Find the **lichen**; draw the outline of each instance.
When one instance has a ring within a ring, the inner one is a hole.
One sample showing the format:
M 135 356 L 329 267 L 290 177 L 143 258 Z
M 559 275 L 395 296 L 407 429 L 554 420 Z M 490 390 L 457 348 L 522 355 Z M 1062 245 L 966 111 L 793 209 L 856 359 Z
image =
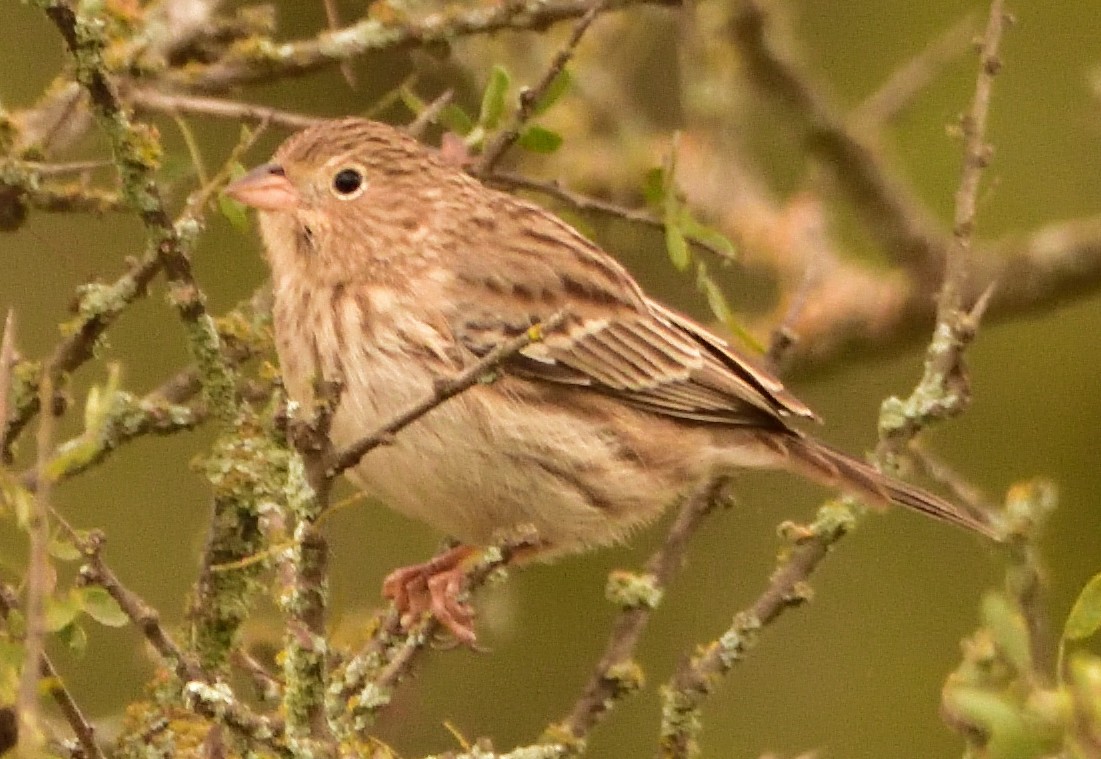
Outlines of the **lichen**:
M 643 607 L 653 609 L 659 605 L 663 595 L 663 590 L 659 585 L 656 576 L 649 574 L 639 574 L 623 570 L 617 570 L 610 573 L 605 589 L 605 596 L 611 602 L 624 609 Z

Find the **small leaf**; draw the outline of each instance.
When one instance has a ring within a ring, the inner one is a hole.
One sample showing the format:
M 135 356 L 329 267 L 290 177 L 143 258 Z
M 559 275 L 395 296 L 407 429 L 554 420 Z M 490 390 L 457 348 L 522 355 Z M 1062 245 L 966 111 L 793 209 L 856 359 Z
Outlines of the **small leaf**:
M 1081 640 L 1091 636 L 1101 629 L 1101 573 L 1093 576 L 1086 584 L 1077 598 L 1065 623 L 1063 637 L 1068 640 Z
M 117 602 L 104 588 L 96 586 L 87 586 L 79 589 L 82 610 L 102 625 L 113 627 L 122 627 L 129 623 L 129 618 L 123 611 Z
M 63 596 L 48 596 L 45 600 L 45 627 L 48 632 L 55 633 L 60 631 L 71 624 L 79 614 L 81 610 L 80 600 L 73 591 Z
M 414 116 L 419 116 L 427 107 L 426 102 L 417 95 L 411 88 L 402 86 L 398 91 L 398 96 L 400 100 Z
M 572 83 L 572 76 L 568 69 L 562 69 L 551 82 L 540 98 L 533 107 L 533 114 L 536 116 L 543 114 L 568 91 Z
M 698 264 L 697 279 L 698 286 L 702 291 L 714 316 L 725 325 L 729 325 L 735 321 L 732 309 L 730 308 L 725 296 L 721 289 L 708 274 L 706 267 L 702 262 Z
M 464 136 L 470 133 L 474 126 L 474 123 L 470 116 L 460 107 L 454 103 L 450 103 L 444 107 L 440 113 L 439 118 L 440 123 L 447 129 L 457 134 Z
M 665 239 L 668 256 L 675 267 L 682 272 L 688 268 L 691 262 L 691 255 L 685 238 L 681 229 L 678 224 L 667 221 L 665 227 Z
M 495 65 L 491 73 L 490 78 L 483 95 L 478 123 L 488 130 L 496 129 L 504 112 L 505 99 L 510 83 L 510 77 L 506 69 L 499 65 Z
M 1009 601 L 1003 594 L 992 592 L 986 594 L 982 601 L 981 612 L 984 625 L 992 636 L 1001 653 L 1009 660 L 1019 673 L 1031 672 L 1032 660 L 1029 642 L 1029 632 L 1023 616 L 1018 608 Z
M 654 167 L 646 172 L 643 182 L 643 191 L 645 199 L 648 205 L 657 208 L 663 208 L 666 189 L 666 185 L 663 168 L 659 167 Z
M 689 239 L 701 242 L 715 249 L 728 258 L 733 259 L 737 257 L 737 251 L 732 242 L 721 232 L 700 222 L 693 217 L 686 213 L 682 219 L 681 225 L 685 235 Z
M 247 214 L 247 210 L 244 204 L 224 194 L 217 194 L 216 199 L 217 207 L 222 216 L 228 221 L 233 228 L 240 232 L 247 232 L 249 228 Z
M 74 561 L 80 559 L 83 555 L 73 542 L 65 538 L 55 534 L 49 542 L 47 547 L 50 555 L 62 561 Z
M 24 656 L 24 648 L 22 643 L 13 641 L 6 638 L 0 638 L 0 672 L 7 670 L 21 670 Z
M 523 131 L 519 138 L 518 143 L 522 148 L 532 152 L 546 154 L 553 153 L 561 146 L 563 139 L 561 135 L 538 125 L 532 125 Z
M 88 640 L 85 628 L 80 624 L 75 622 L 63 628 L 58 634 L 58 637 L 71 653 L 80 656 L 86 652 Z

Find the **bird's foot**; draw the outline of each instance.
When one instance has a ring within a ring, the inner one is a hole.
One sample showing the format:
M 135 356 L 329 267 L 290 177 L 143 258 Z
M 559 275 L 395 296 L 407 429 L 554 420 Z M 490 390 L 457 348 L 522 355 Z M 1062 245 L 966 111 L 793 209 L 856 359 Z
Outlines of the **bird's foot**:
M 423 563 L 396 569 L 385 578 L 382 589 L 383 595 L 394 603 L 402 626 L 408 628 L 427 611 L 462 644 L 474 646 L 477 637 L 473 628 L 474 610 L 459 598 L 465 583 L 464 561 L 478 550 L 461 544 Z

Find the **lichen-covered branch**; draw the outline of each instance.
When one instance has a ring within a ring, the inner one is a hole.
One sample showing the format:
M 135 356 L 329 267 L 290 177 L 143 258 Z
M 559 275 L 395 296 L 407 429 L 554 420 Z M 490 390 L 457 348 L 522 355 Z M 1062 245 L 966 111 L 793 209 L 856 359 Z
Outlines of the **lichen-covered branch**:
M 807 580 L 836 543 L 854 526 L 855 520 L 849 508 L 840 502 L 831 502 L 820 508 L 815 520 L 805 527 L 786 525 L 784 531 L 792 544 L 781 557 L 765 589 L 749 607 L 735 615 L 730 627 L 719 637 L 701 647 L 699 651 L 681 666 L 662 690 L 663 706 L 658 755 L 663 759 L 685 759 L 699 755 L 698 736 L 702 728 L 701 706 L 720 681 L 756 644 L 760 631 L 775 620 L 787 609 L 801 605 L 810 599 L 812 592 Z
M 993 0 L 980 54 L 980 69 L 970 113 L 963 119 L 964 155 L 960 182 L 956 195 L 952 242 L 947 251 L 943 283 L 937 299 L 937 323 L 927 351 L 923 376 L 907 400 L 888 398 L 882 406 L 879 425 L 881 441 L 876 453 L 881 465 L 893 470 L 897 465 L 897 459 L 910 440 L 928 423 L 962 413 L 970 402 L 970 391 L 963 360 L 964 349 L 972 342 L 992 291 L 988 290 L 971 302 L 965 301 L 972 263 L 975 212 L 980 179 L 990 157 L 990 148 L 984 140 L 994 77 L 1001 65 L 998 50 L 1006 19 L 1002 0 Z
M 280 79 L 309 72 L 325 66 L 332 66 L 367 53 L 450 42 L 457 38 L 506 30 L 541 30 L 552 24 L 582 16 L 591 8 L 591 0 L 520 0 L 512 3 L 481 7 L 470 7 L 442 11 L 397 23 L 390 23 L 370 17 L 343 29 L 319 34 L 316 38 L 295 42 L 279 43 L 263 38 L 241 42 L 222 59 L 207 66 L 197 66 L 188 70 L 171 72 L 164 77 L 165 84 L 194 91 L 221 92 L 242 84 Z M 602 9 L 606 12 L 644 4 L 676 6 L 679 0 L 609 0 Z
M 548 742 L 563 742 L 575 747 L 582 745 L 590 731 L 614 706 L 617 700 L 642 686 L 642 671 L 633 658 L 633 653 L 663 592 L 682 565 L 689 541 L 703 518 L 721 502 L 727 482 L 725 478 L 717 478 L 703 484 L 686 497 L 678 515 L 661 546 L 647 561 L 641 574 L 617 573 L 609 579 L 608 596 L 623 608 L 613 628 L 604 651 L 582 692 L 565 720 L 549 727 L 544 736 Z

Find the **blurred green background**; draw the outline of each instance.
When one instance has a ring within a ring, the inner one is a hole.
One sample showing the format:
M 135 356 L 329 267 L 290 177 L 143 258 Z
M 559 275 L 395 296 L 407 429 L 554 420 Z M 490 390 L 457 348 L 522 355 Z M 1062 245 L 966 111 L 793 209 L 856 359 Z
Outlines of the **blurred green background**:
M 745 756 L 813 750 L 826 757 L 958 755 L 963 743 L 938 718 L 939 690 L 959 659 L 958 641 L 975 627 L 980 596 L 1003 581 L 1000 557 L 976 538 L 897 510 L 867 519 L 814 576 L 815 602 L 782 618 L 707 705 L 704 756 Z M 1042 475 L 1057 482 L 1062 497 L 1043 544 L 1049 568 L 1051 617 L 1058 627 L 1082 584 L 1101 568 L 1101 531 L 1098 527 L 1101 426 L 1101 296 L 1092 294 L 984 328 L 970 354 L 976 402 L 966 416 L 925 435 L 933 449 L 998 500 L 1011 483 Z M 659 526 L 625 547 L 527 569 L 479 595 L 481 638 L 491 652 L 441 651 L 430 654 L 379 725 L 379 734 L 405 757 L 457 747 L 443 720 L 468 737 L 491 736 L 499 749 L 530 740 L 571 706 L 605 642 L 614 610 L 602 597 L 609 569 L 639 566 L 663 534 Z M 1018 24 L 1007 33 L 988 135 L 998 150 L 980 200 L 979 235 L 990 239 L 1055 220 L 1097 213 L 1101 205 L 1101 50 L 1096 2 L 1013 2 Z M 687 565 L 655 615 L 640 652 L 649 687 L 623 703 L 591 739 L 592 757 L 649 756 L 654 750 L 659 711 L 657 688 L 694 644 L 714 637 L 759 593 L 773 565 L 779 520 L 807 518 L 826 493 L 782 475 L 751 474 L 738 483 L 738 507 L 710 517 L 692 546 Z M 179 621 L 203 536 L 209 500 L 203 480 L 188 465 L 211 439 L 209 431 L 138 442 L 57 492 L 55 502 L 78 525 L 106 529 L 112 567 L 171 621 Z M 116 277 L 122 257 L 139 252 L 142 231 L 133 220 L 35 214 L 18 233 L 0 236 L 0 307 L 18 313 L 20 349 L 32 357 L 49 352 L 76 286 L 95 277 Z M 986 12 L 981 2 L 809 1 L 789 3 L 805 60 L 847 106 L 858 104 L 895 66 L 970 9 Z M 429 556 L 441 537 L 372 504 L 345 510 L 328 523 L 334 561 L 334 623 L 349 635 L 377 602 L 380 579 L 393 567 Z M 887 394 L 907 394 L 919 375 L 922 345 L 913 343 L 884 354 L 856 356 L 789 379 L 796 392 L 826 419 L 823 437 L 853 453 L 872 447 L 878 404 Z M 889 150 L 927 202 L 947 220 L 958 178 L 958 148 L 944 128 L 970 101 L 976 64 L 964 55 L 928 88 L 890 130 Z M 9 109 L 29 106 L 64 62 L 60 41 L 39 10 L 14 2 L 0 4 L 0 101 Z M 136 696 L 151 669 L 135 632 L 95 631 L 86 658 L 57 657 L 70 686 L 97 717 L 109 717 Z M 129 388 L 150 389 L 186 360 L 182 329 L 157 288 L 113 329 L 103 358 L 121 361 Z M 404 75 L 407 55 L 374 56 L 356 65 L 364 83 L 353 92 L 335 70 L 241 93 L 246 100 L 321 114 L 360 112 Z M 256 238 L 215 219 L 195 255 L 197 274 L 217 311 L 247 296 L 266 277 Z M 625 257 L 653 291 L 704 318 L 654 237 Z M 278 4 L 281 33 L 288 38 L 312 34 L 324 24 L 320 3 L 291 0 Z M 238 126 L 190 118 L 211 165 L 233 144 Z M 172 122 L 159 123 L 176 166 L 188 163 Z M 23 549 L 13 534 L 0 541 L 6 567 L 18 566 Z M 104 378 L 102 363 L 81 370 L 77 389 Z M 272 133 L 251 158 L 260 162 L 280 137 Z M 363 5 L 344 3 L 344 19 L 356 18 Z M 660 109 L 662 92 L 647 93 Z M 176 198 L 190 186 L 180 178 Z

